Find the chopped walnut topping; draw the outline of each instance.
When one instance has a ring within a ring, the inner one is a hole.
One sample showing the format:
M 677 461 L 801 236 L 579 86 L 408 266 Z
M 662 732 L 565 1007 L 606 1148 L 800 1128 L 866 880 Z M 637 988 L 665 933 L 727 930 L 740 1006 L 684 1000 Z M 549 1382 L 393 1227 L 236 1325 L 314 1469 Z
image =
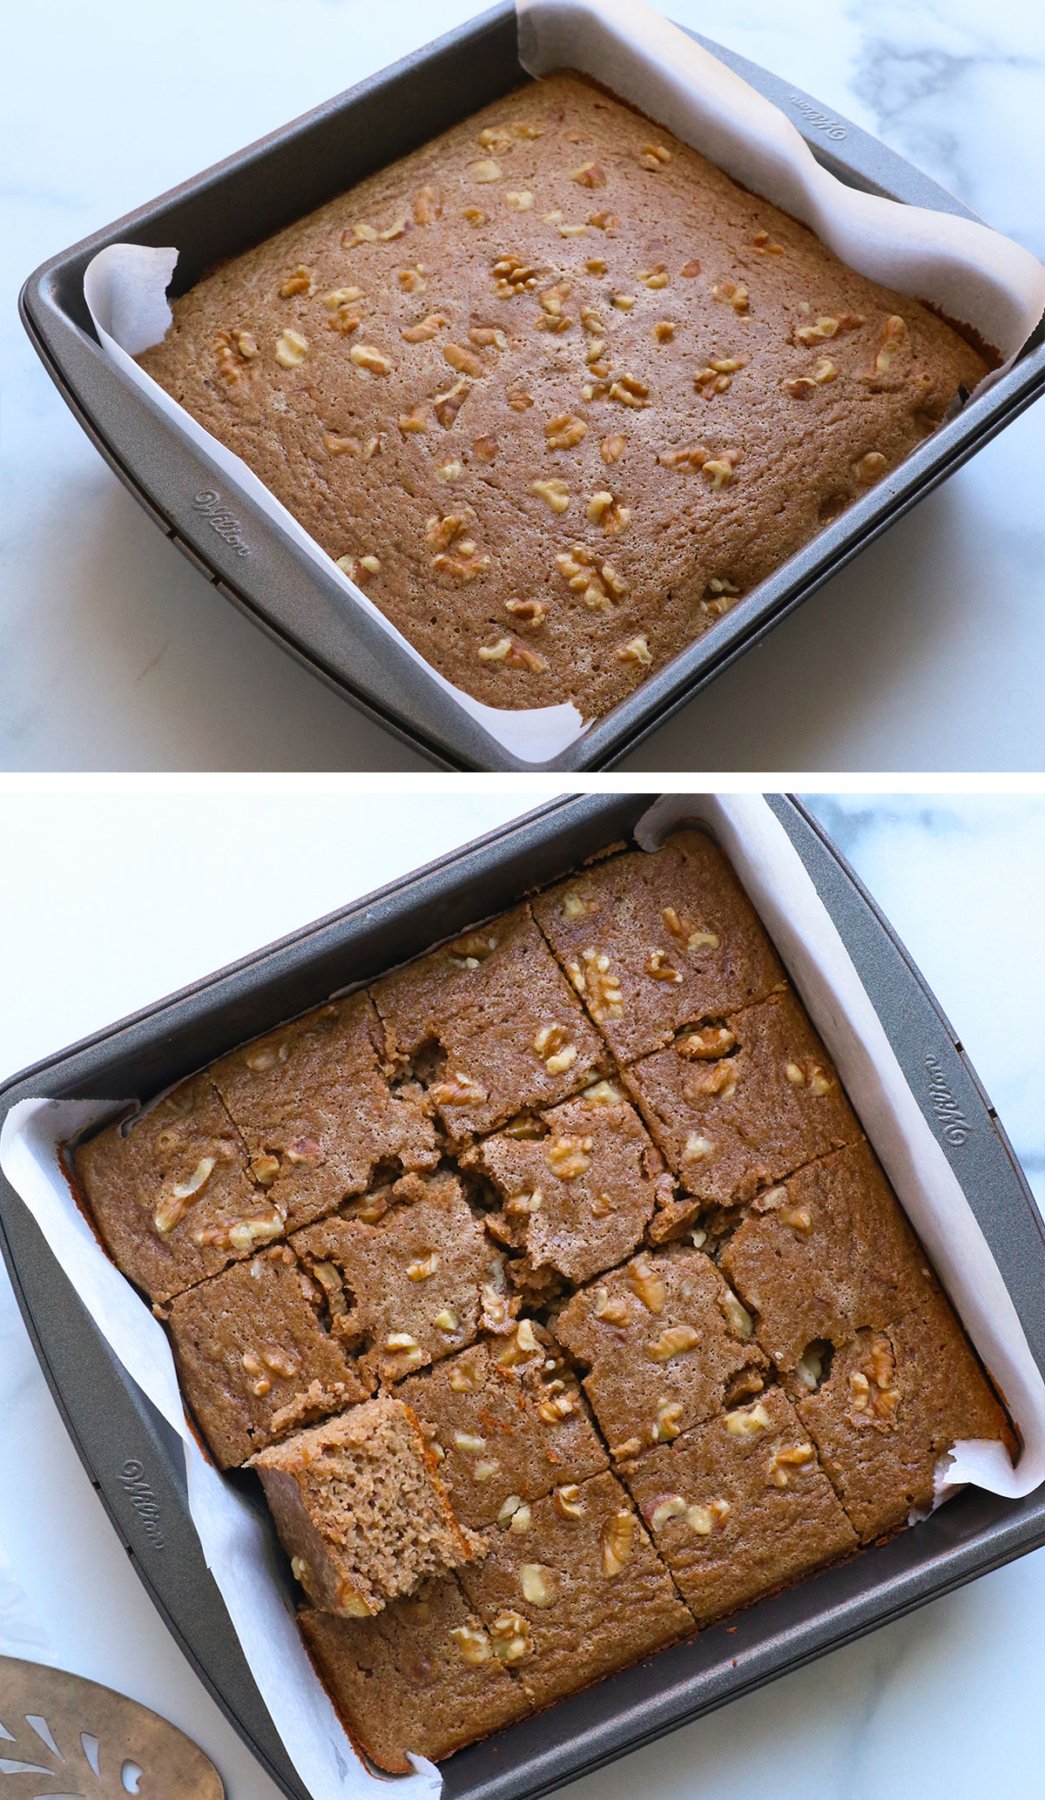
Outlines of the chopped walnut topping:
M 606 466 L 611 466 L 618 461 L 626 446 L 626 437 L 622 434 L 612 434 L 601 440 L 600 445 L 600 454 Z
M 835 1086 L 835 1082 L 824 1070 L 821 1066 L 811 1059 L 806 1059 L 800 1064 L 795 1061 L 789 1061 L 785 1066 L 785 1074 L 789 1083 L 797 1087 L 807 1086 L 814 1096 L 821 1097 L 830 1092 Z
M 714 1147 L 712 1142 L 705 1134 L 697 1133 L 691 1133 L 686 1138 L 682 1154 L 682 1160 L 687 1163 L 703 1161 L 707 1160 L 714 1154 Z
M 727 579 L 719 577 L 708 580 L 702 605 L 703 612 L 712 620 L 724 615 L 735 603 L 740 596 L 740 590 Z
M 629 311 L 633 309 L 636 303 L 636 296 L 627 294 L 622 292 L 612 295 L 611 304 L 618 310 Z
M 659 171 L 672 160 L 672 154 L 664 145 L 650 143 L 646 145 L 638 154 L 638 160 L 641 167 L 655 172 Z
M 829 384 L 837 378 L 838 372 L 837 365 L 827 357 L 821 358 L 812 374 L 784 382 L 783 390 L 794 398 L 808 398 L 821 385 Z
M 350 335 L 360 327 L 361 319 L 348 304 L 342 304 L 327 318 L 327 328 L 341 335 Z
M 489 1660 L 491 1653 L 490 1640 L 482 1630 L 467 1624 L 452 1629 L 450 1634 L 463 1660 L 470 1665 L 480 1665 Z
M 618 535 L 627 528 L 631 516 L 630 509 L 620 504 L 609 491 L 602 490 L 592 495 L 587 503 L 587 516 L 590 523 L 600 526 L 605 535 Z
M 553 1605 L 557 1597 L 558 1585 L 555 1571 L 543 1565 L 535 1563 L 523 1563 L 519 1569 L 519 1583 L 524 1600 L 539 1608 L 547 1608 Z
M 723 393 L 731 387 L 733 374 L 747 366 L 750 359 L 746 357 L 714 358 L 694 376 L 694 386 L 704 399 L 708 400 L 715 394 Z
M 488 184 L 496 182 L 502 179 L 502 169 L 495 159 L 490 158 L 477 161 L 471 165 L 470 173 L 473 179 L 480 184 Z
M 436 1271 L 440 1263 L 440 1258 L 438 1252 L 432 1251 L 425 1256 L 411 1261 L 407 1268 L 407 1274 L 409 1281 L 417 1283 L 429 1279 Z
M 655 980 L 680 984 L 683 978 L 681 972 L 668 963 L 666 954 L 663 950 L 657 949 L 651 952 L 644 965 L 645 973 Z
M 723 1525 L 731 1510 L 730 1503 L 722 1499 L 715 1499 L 708 1505 L 692 1504 L 686 1510 L 687 1524 L 697 1536 L 709 1536 L 715 1528 Z
M 651 1440 L 655 1443 L 672 1441 L 681 1434 L 682 1403 L 670 1401 L 663 1395 L 658 1403 L 657 1413 L 650 1431 Z
M 731 1099 L 736 1089 L 738 1079 L 736 1071 L 737 1065 L 727 1057 L 721 1060 L 698 1062 L 698 1066 L 690 1073 L 684 1085 L 685 1098 L 691 1103 L 699 1104 L 705 1098 L 716 1095 L 724 1100 Z
M 500 297 L 508 298 L 536 287 L 539 278 L 536 270 L 524 263 L 516 255 L 509 255 L 498 260 L 493 266 L 496 290 Z
M 736 313 L 743 314 L 749 312 L 750 302 L 749 294 L 746 284 L 728 279 L 724 279 L 715 283 L 712 288 L 712 294 L 715 299 L 731 306 Z
M 676 1494 L 657 1497 L 644 1508 L 645 1515 L 650 1528 L 657 1534 L 671 1519 L 685 1515 L 686 1503 L 682 1496 Z
M 658 453 L 657 461 L 664 467 L 701 471 L 710 458 L 710 453 L 704 445 L 690 445 Z
M 640 634 L 617 645 L 615 652 L 617 658 L 625 662 L 633 662 L 648 666 L 652 664 L 653 658 L 646 636 Z
M 616 214 L 604 211 L 602 212 L 589 214 L 587 223 L 597 229 L 605 231 L 609 235 L 613 236 L 619 228 L 620 221 Z
M 507 400 L 509 407 L 519 412 L 527 410 L 534 404 L 532 397 L 526 391 L 516 390 L 508 393 Z
M 418 264 L 411 267 L 405 267 L 397 271 L 397 281 L 402 290 L 407 293 L 414 294 L 426 291 L 427 282 L 423 265 Z
M 735 467 L 739 460 L 739 452 L 728 450 L 715 458 L 710 458 L 703 464 L 702 472 L 709 480 L 713 489 L 717 491 L 732 481 Z
M 823 341 L 856 329 L 865 323 L 863 315 L 846 313 L 838 316 L 822 315 L 817 317 L 815 324 L 797 327 L 794 332 L 794 342 L 807 347 L 814 346 Z
M 577 1484 L 564 1484 L 554 1490 L 552 1498 L 555 1509 L 563 1518 L 574 1519 L 584 1516 L 585 1506 L 580 1496 L 581 1490 Z
M 433 407 L 439 424 L 445 429 L 449 429 L 452 425 L 471 390 L 471 383 L 463 375 L 451 388 L 435 396 L 433 400 Z
M 508 339 L 506 333 L 500 328 L 491 324 L 478 324 L 470 327 L 468 334 L 470 341 L 479 348 L 495 348 L 502 351 L 508 347 Z
M 391 372 L 393 365 L 390 358 L 373 346 L 361 344 L 352 346 L 349 352 L 350 359 L 357 367 L 374 375 L 386 376 Z
M 608 1289 L 604 1285 L 596 1289 L 592 1307 L 593 1316 L 610 1325 L 624 1327 L 630 1322 L 631 1310 L 627 1299 L 623 1296 L 610 1296 Z
M 890 315 L 885 319 L 880 336 L 878 346 L 871 369 L 868 373 L 870 377 L 887 372 L 905 340 L 906 330 L 904 319 L 897 315 Z M 860 378 L 867 379 L 868 375 Z
M 737 1336 L 746 1341 L 753 1337 L 754 1325 L 751 1315 L 732 1291 L 727 1291 L 722 1298 L 722 1307 L 732 1329 Z
M 891 1425 L 902 1395 L 896 1381 L 896 1367 L 894 1354 L 888 1337 L 876 1332 L 860 1369 L 851 1372 L 849 1379 L 853 1402 L 854 1423 L 869 1424 L 875 1419 Z
M 442 203 L 434 190 L 426 184 L 418 190 L 413 199 L 412 212 L 414 222 L 419 225 L 427 225 L 442 215 Z
M 686 915 L 680 915 L 674 907 L 669 907 L 662 910 L 662 918 L 671 935 L 691 952 L 705 947 L 713 949 L 719 947 L 720 939 L 717 933 L 694 925 Z
M 473 351 L 454 343 L 447 343 L 442 352 L 444 359 L 457 373 L 468 375 L 474 378 L 481 377 L 485 372 L 485 366 L 480 358 Z
M 287 369 L 296 367 L 304 361 L 309 349 L 308 341 L 302 334 L 289 327 L 278 338 L 275 351 L 276 360 Z
M 436 313 L 428 315 L 423 319 L 404 329 L 401 333 L 403 340 L 409 343 L 427 342 L 436 337 L 440 329 L 445 328 L 449 322 L 445 315 Z
M 250 1166 L 250 1171 L 255 1180 L 263 1187 L 271 1186 L 278 1174 L 281 1166 L 278 1157 L 270 1154 L 261 1154 L 252 1159 Z
M 519 622 L 521 626 L 537 630 L 544 622 L 547 616 L 547 610 L 543 602 L 536 600 L 511 599 L 505 602 L 505 607 Z
M 560 332 L 569 328 L 573 321 L 563 312 L 569 289 L 557 284 L 541 292 L 538 297 L 541 312 L 536 322 L 539 329 Z
M 694 258 L 687 261 L 682 267 L 679 272 L 681 277 L 688 279 L 696 278 L 701 272 L 701 264 L 700 260 Z
M 609 388 L 609 397 L 622 405 L 636 409 L 642 409 L 651 405 L 648 385 L 630 373 L 626 373 L 615 380 Z
M 545 424 L 545 437 L 550 450 L 565 450 L 573 448 L 582 441 L 587 431 L 587 426 L 584 420 L 572 413 L 561 413 Z
M 513 1663 L 523 1659 L 532 1653 L 532 1636 L 528 1621 L 516 1611 L 504 1611 L 490 1624 L 489 1635 L 495 1656 L 504 1663 Z
M 608 562 L 599 562 L 595 554 L 584 545 L 574 545 L 572 551 L 556 556 L 557 566 L 567 581 L 571 591 L 583 595 L 584 603 L 593 611 L 606 611 L 610 609 L 614 599 L 620 598 L 626 591 L 626 584 Z
M 289 274 L 280 285 L 279 292 L 280 296 L 286 298 L 301 294 L 309 296 L 315 291 L 315 280 L 311 273 L 300 265 Z
M 725 1426 L 728 1433 L 737 1436 L 748 1436 L 755 1435 L 771 1426 L 770 1416 L 762 1402 L 757 1402 L 752 1407 L 732 1409 L 725 1415 Z
M 807 1467 L 815 1461 L 815 1453 L 812 1445 L 806 1442 L 792 1446 L 778 1446 L 771 1457 L 769 1467 L 769 1477 L 774 1486 L 782 1489 L 789 1485 L 794 1470 Z
M 885 472 L 888 466 L 887 458 L 881 452 L 868 452 L 853 465 L 853 471 L 856 478 L 862 485 L 870 485 L 878 481 Z
M 505 203 L 512 209 L 521 211 L 531 209 L 534 203 L 534 197 L 532 192 L 528 190 L 506 190 L 504 194 Z
M 655 323 L 652 329 L 652 336 L 657 343 L 667 343 L 673 340 L 678 326 L 674 321 L 663 320 Z
M 568 1182 L 577 1179 L 586 1172 L 590 1164 L 593 1141 L 589 1136 L 583 1138 L 564 1136 L 551 1139 L 546 1152 L 546 1163 L 553 1174 L 559 1181 Z
M 488 462 L 493 460 L 497 453 L 498 447 L 497 439 L 490 435 L 484 435 L 475 439 L 472 446 L 473 455 L 481 461 Z
M 602 1574 L 609 1579 L 621 1572 L 633 1552 L 635 1517 L 629 1510 L 622 1509 L 605 1521 L 600 1534 Z
M 438 1106 L 458 1106 L 484 1102 L 488 1097 L 487 1090 L 476 1080 L 457 1071 L 452 1073 L 448 1077 L 433 1084 L 430 1090 L 431 1099 Z
M 571 1067 L 578 1057 L 577 1047 L 569 1042 L 567 1029 L 558 1023 L 540 1028 L 533 1042 L 533 1050 L 545 1063 L 548 1073 L 553 1076 L 563 1073 Z
M 670 277 L 664 264 L 657 264 L 652 269 L 639 271 L 637 279 L 649 288 L 655 291 L 661 290 L 669 285 Z
M 572 961 L 567 966 L 567 972 L 576 991 L 587 998 L 589 1010 L 597 1023 L 607 1018 L 614 1019 L 623 1017 L 623 1000 L 618 977 L 612 970 L 608 956 L 590 947 L 582 951 L 580 961 Z
M 666 1289 L 662 1278 L 653 1261 L 643 1253 L 633 1261 L 628 1270 L 628 1279 L 631 1287 L 648 1311 L 654 1314 L 660 1314 L 663 1310 L 666 1300 Z
M 548 666 L 545 658 L 537 652 L 514 637 L 502 637 L 493 644 L 479 646 L 477 653 L 479 659 L 485 662 L 503 662 L 506 666 L 522 668 L 534 673 L 544 672 Z
M 463 219 L 474 227 L 487 223 L 487 215 L 479 208 L 475 206 L 470 206 L 463 209 L 462 215 Z
M 575 183 L 589 189 L 599 188 L 606 185 L 606 171 L 598 162 L 588 162 L 571 172 L 569 179 Z
M 166 1235 L 175 1228 L 198 1195 L 204 1190 L 216 1166 L 216 1158 L 204 1156 L 197 1164 L 189 1176 L 173 1185 L 168 1196 L 158 1206 L 154 1215 L 154 1227 L 160 1235 Z
M 533 481 L 530 490 L 545 500 L 553 512 L 561 513 L 567 510 L 570 504 L 570 496 L 567 483 L 559 477 Z
M 700 1343 L 700 1334 L 693 1327 L 684 1324 L 664 1329 L 658 1338 L 648 1343 L 646 1347 L 648 1357 L 653 1361 L 659 1363 L 671 1360 L 695 1348 Z
M 428 428 L 428 421 L 427 416 L 422 406 L 417 405 L 410 414 L 400 415 L 397 422 L 399 430 L 404 434 L 424 433 Z
M 762 229 L 756 232 L 752 240 L 753 247 L 764 254 L 777 255 L 783 254 L 783 246 L 771 240 L 768 231 Z
M 687 1060 L 715 1060 L 725 1056 L 736 1047 L 736 1036 L 726 1027 L 708 1026 L 692 1032 L 677 1040 L 675 1047 L 678 1054 Z

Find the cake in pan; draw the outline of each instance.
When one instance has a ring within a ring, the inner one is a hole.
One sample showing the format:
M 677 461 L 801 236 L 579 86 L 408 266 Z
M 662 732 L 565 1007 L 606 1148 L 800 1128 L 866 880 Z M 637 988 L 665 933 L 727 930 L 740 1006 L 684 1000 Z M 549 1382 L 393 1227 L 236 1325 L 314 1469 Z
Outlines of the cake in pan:
M 166 1320 L 186 1401 L 218 1465 L 258 1471 L 306 1602 L 300 1621 L 310 1652 L 354 1740 L 383 1770 L 405 1771 L 410 1751 L 439 1758 L 894 1530 L 932 1502 L 936 1460 L 962 1437 L 1016 1443 L 1009 1423 L 866 1139 L 828 1056 L 726 859 L 702 832 L 682 830 L 653 855 L 622 848 L 371 985 L 252 1042 L 77 1148 L 78 1176 L 105 1244 Z
M 208 430 L 239 455 L 429 662 L 459 688 L 494 707 L 529 708 L 572 700 L 587 719 L 603 713 L 707 629 L 831 519 L 896 466 L 989 371 L 983 355 L 928 309 L 849 270 L 804 226 L 741 188 L 694 150 L 590 82 L 564 73 L 520 88 L 213 273 L 175 301 L 169 334 L 139 361 Z

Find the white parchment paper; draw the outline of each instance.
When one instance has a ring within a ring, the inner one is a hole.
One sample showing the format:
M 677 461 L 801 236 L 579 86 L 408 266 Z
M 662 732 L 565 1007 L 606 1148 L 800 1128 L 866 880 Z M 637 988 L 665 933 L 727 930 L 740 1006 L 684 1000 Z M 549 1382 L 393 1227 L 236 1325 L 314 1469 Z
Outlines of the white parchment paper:
M 969 1482 L 1010 1498 L 1028 1494 L 1045 1479 L 1045 1387 L 994 1258 L 946 1159 L 917 1105 L 843 943 L 785 831 L 760 796 L 668 796 L 645 814 L 636 832 L 642 847 L 653 850 L 676 823 L 689 819 L 708 826 L 734 864 L 835 1062 L 862 1122 L 974 1343 L 1003 1393 L 1024 1442 L 1016 1468 L 1000 1444 L 959 1443 L 939 1470 L 938 1499 Z M 260 1690 L 295 1765 L 315 1800 L 366 1800 L 379 1784 L 359 1763 L 307 1658 L 275 1572 L 276 1535 L 205 1458 L 185 1420 L 168 1339 L 144 1300 L 108 1259 L 76 1204 L 59 1165 L 59 1146 L 114 1109 L 97 1103 L 26 1100 L 11 1111 L 0 1135 L 0 1168 L 23 1199 L 117 1358 L 183 1440 L 190 1506 L 205 1557 L 224 1599 Z M 439 1772 L 418 1758 L 418 1774 L 402 1778 L 411 1796 L 438 1795 Z
M 1029 252 L 987 227 L 952 215 L 902 205 L 852 190 L 818 165 L 795 126 L 776 107 L 640 0 L 517 0 L 521 61 L 534 76 L 569 67 L 588 73 L 701 151 L 739 181 L 811 226 L 838 255 L 858 271 L 898 290 L 935 303 L 952 318 L 973 326 L 1009 362 L 1019 352 L 1045 311 L 1045 269 Z M 84 291 L 100 344 L 126 377 L 218 464 L 232 491 L 250 497 L 273 523 L 344 589 L 346 632 L 351 636 L 353 608 L 365 610 L 412 660 L 511 753 L 530 763 L 548 760 L 567 748 L 588 727 L 573 704 L 518 710 L 494 708 L 477 701 L 439 674 L 346 575 L 242 461 L 205 430 L 133 360 L 164 337 L 171 319 L 166 293 L 180 252 L 121 242 L 98 252 L 85 271 Z

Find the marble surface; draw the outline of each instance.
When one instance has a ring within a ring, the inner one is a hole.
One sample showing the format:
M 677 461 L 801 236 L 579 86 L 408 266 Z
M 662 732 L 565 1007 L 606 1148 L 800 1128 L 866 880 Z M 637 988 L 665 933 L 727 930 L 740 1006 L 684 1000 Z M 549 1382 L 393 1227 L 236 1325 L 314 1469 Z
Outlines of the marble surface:
M 13 314 L 16 286 L 45 257 L 480 10 L 472 0 L 401 0 L 376 8 L 355 0 L 181 0 L 176 12 L 130 0 L 106 0 L 92 9 L 59 0 L 46 7 L 10 8 L 4 42 L 20 78 L 6 110 L 11 148 L 0 183 L 4 353 L 7 366 L 7 595 L 0 621 L 0 769 L 411 769 L 422 760 L 321 686 L 252 628 L 163 540 L 94 452 L 42 372 Z M 1039 769 L 1045 759 L 1045 733 L 1035 677 L 1045 656 L 1045 528 L 1040 502 L 1045 408 L 1024 416 L 630 758 L 632 769 Z M 1032 178 L 1045 150 L 1045 14 L 1035 0 L 881 0 L 781 9 L 775 0 L 748 0 L 741 9 L 670 0 L 672 14 L 754 58 L 879 135 L 968 201 L 984 218 L 1045 256 L 1045 184 Z
M 537 803 L 539 794 L 403 797 L 188 794 L 177 788 L 159 795 L 7 796 L 1 809 L 5 836 L 20 845 L 20 880 L 0 885 L 0 942 L 19 949 L 7 962 L 0 1025 L 0 1070 L 10 1071 Z M 784 1800 L 983 1800 L 987 1794 L 1040 1794 L 1045 1755 L 1041 1618 L 1045 1609 L 1045 1553 L 1039 1552 L 573 1786 L 574 1800 L 691 1800 L 769 1793 Z M 1045 800 L 813 796 L 811 803 L 891 918 L 959 1032 L 1045 1206 L 1045 1126 L 1040 1082 L 1045 1060 L 1045 958 L 1038 911 L 1045 884 Z M 37 1366 L 6 1279 L 0 1274 L 0 1648 L 59 1663 L 128 1692 L 163 1712 L 202 1743 L 225 1777 L 231 1800 L 277 1800 L 161 1625 L 114 1535 L 70 1444 Z M 58 842 L 81 875 L 75 917 L 49 869 Z M 233 859 L 207 856 L 234 823 L 237 843 L 256 852 Z M 273 845 L 307 844 L 308 856 L 272 855 Z M 196 858 L 191 886 L 179 879 L 190 845 Z

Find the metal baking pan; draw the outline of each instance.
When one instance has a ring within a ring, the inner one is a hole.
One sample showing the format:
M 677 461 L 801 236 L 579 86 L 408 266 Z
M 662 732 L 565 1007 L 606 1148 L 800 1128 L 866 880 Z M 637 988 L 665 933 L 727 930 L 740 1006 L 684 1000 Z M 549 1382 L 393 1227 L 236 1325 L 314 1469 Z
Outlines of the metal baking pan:
M 727 616 L 594 724 L 564 752 L 544 764 L 530 764 L 503 749 L 367 616 L 348 608 L 342 589 L 245 496 L 233 495 L 215 465 L 136 390 L 100 350 L 81 292 L 84 268 L 97 250 L 117 240 L 180 247 L 174 292 L 186 291 L 216 261 L 237 254 L 527 79 L 516 55 L 516 6 L 506 0 L 496 8 L 53 258 L 31 276 L 20 295 L 21 316 L 49 374 L 98 449 L 163 530 L 224 596 L 344 696 L 440 766 L 466 769 L 568 771 L 611 767 L 882 531 L 999 431 L 1045 388 L 1045 329 L 1040 328 L 1012 369 L 734 608 Z M 959 201 L 872 137 L 765 70 L 704 38 L 697 39 L 789 115 L 822 164 L 850 186 L 905 202 L 974 217 Z M 216 534 L 210 516 L 227 505 L 236 516 L 235 545 Z
M 742 1611 L 731 1619 L 453 1757 L 443 1764 L 446 1800 L 534 1800 L 563 1784 L 1045 1542 L 1045 1491 L 1014 1502 L 969 1489 L 917 1527 Z M 652 796 L 594 796 L 560 799 L 41 1063 L 0 1088 L 0 1122 L 17 1100 L 31 1096 L 146 1097 L 243 1041 L 354 981 L 365 981 L 565 873 L 598 849 L 629 836 Z M 263 1704 L 188 1517 L 180 1444 L 122 1372 L 19 1198 L 0 1177 L 0 1242 L 37 1354 L 77 1449 L 158 1610 L 224 1712 L 286 1796 L 307 1800 Z M 1045 1370 L 1045 1227 L 996 1115 L 952 1030 L 902 946 L 830 841 L 796 800 L 773 796 L 773 806 L 842 935 L 914 1092 L 992 1248 L 1039 1365 Z

